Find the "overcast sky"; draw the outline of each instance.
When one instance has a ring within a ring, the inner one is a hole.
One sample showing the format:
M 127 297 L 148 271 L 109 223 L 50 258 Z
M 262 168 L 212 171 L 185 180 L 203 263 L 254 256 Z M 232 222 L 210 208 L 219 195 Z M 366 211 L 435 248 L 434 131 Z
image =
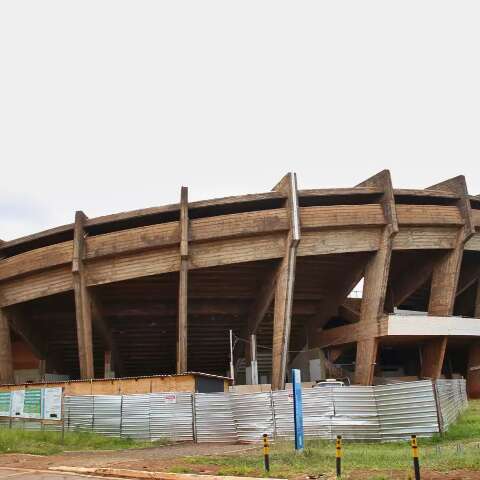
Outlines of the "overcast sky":
M 92 216 L 177 202 L 181 185 L 188 185 L 191 200 L 270 190 L 287 171 L 297 171 L 300 188 L 352 186 L 386 167 L 391 170 L 395 187 L 422 188 L 459 174 L 465 174 L 471 194 L 480 194 L 480 2 L 476 1 L 266 1 L 45 1 L 2 0 L 0 10 L 0 238 L 7 240 L 73 221 L 75 209 Z

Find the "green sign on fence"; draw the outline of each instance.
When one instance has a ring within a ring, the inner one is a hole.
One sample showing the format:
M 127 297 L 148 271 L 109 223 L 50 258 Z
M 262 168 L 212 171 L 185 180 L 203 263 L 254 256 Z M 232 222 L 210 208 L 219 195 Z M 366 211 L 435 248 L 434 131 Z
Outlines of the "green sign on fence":
M 42 414 L 42 389 L 25 389 L 24 406 L 24 416 L 32 418 L 41 418 Z

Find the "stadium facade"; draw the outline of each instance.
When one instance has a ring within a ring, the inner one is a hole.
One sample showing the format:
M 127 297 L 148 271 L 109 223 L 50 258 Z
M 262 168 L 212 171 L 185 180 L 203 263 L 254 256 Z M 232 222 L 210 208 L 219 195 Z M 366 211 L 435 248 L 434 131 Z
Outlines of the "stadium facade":
M 233 369 L 239 382 L 256 380 L 251 370 L 258 370 L 259 381 L 283 389 L 291 366 L 301 367 L 305 379 L 315 380 L 327 376 L 344 376 L 361 385 L 380 383 L 393 376 L 398 379 L 466 377 L 471 396 L 480 396 L 480 197 L 469 195 L 463 175 L 421 190 L 393 189 L 389 171 L 383 171 L 352 188 L 298 190 L 295 174 L 287 174 L 270 192 L 189 203 L 187 189 L 182 186 L 180 203 L 94 218 L 77 211 L 74 223 L 0 244 L 0 383 L 9 383 L 53 379 L 143 376 L 194 371 L 223 375 L 230 371 L 229 330 L 233 330 Z

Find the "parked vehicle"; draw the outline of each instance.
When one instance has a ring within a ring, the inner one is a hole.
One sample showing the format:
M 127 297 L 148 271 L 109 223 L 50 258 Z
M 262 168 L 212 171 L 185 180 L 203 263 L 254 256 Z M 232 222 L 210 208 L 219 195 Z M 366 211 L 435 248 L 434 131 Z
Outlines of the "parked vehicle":
M 317 383 L 312 387 L 315 388 L 319 388 L 338 387 L 344 387 L 345 383 L 341 380 L 337 379 L 330 379 L 332 378 L 324 380 L 317 381 Z

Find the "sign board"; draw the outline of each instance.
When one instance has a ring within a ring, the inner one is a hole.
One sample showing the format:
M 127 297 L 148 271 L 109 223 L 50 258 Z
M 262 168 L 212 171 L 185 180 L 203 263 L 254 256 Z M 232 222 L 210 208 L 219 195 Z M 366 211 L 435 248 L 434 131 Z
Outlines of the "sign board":
M 42 418 L 42 389 L 28 389 L 24 391 L 24 399 L 23 416 L 26 418 Z
M 11 406 L 11 393 L 9 392 L 0 392 L 0 416 L 10 416 Z
M 301 373 L 299 369 L 292 369 L 293 402 L 294 410 L 294 418 L 295 440 L 295 449 L 298 451 L 303 451 L 304 445 L 303 413 L 302 400 Z
M 11 392 L 11 417 L 23 417 L 24 411 L 24 404 L 25 390 L 15 390 Z
M 56 388 L 45 388 L 43 391 L 43 418 L 49 420 L 61 420 L 62 416 L 62 390 L 61 386 Z
M 177 402 L 177 398 L 176 394 L 172 394 L 174 393 L 170 394 L 166 394 L 165 397 L 165 403 L 170 404 L 176 404 Z

